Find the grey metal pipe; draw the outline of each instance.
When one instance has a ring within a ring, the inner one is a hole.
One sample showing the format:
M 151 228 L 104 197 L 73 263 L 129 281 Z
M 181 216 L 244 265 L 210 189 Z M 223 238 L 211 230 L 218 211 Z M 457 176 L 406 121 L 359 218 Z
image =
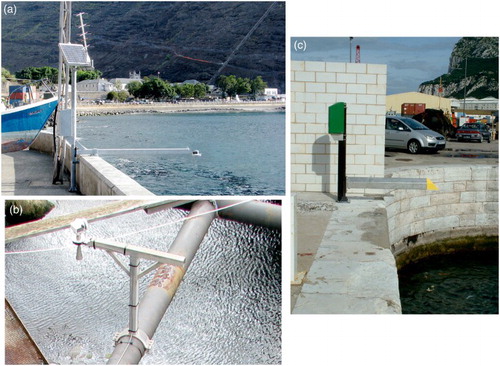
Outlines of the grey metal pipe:
M 214 207 L 210 201 L 198 201 L 193 204 L 188 217 L 197 216 L 185 221 L 169 250 L 169 253 L 185 256 L 185 263 L 181 265 L 166 264 L 159 267 L 139 305 L 138 319 L 139 331 L 136 335 L 124 336 L 119 339 L 107 364 L 138 364 L 146 351 L 145 343 L 139 339 L 143 333 L 151 340 L 170 303 L 184 275 L 192 261 L 215 216 Z
M 240 201 L 230 200 L 216 200 L 217 206 L 220 209 L 226 206 L 235 205 L 234 206 L 218 211 L 219 216 L 226 219 L 229 219 L 244 223 L 268 227 L 276 229 L 281 228 L 281 206 L 259 201 L 248 201 L 238 205 L 234 204 Z

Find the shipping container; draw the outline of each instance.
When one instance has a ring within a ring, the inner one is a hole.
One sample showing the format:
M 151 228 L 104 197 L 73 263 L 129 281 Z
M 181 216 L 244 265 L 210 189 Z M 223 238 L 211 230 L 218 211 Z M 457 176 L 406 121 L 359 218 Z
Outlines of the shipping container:
M 426 104 L 424 103 L 403 103 L 401 106 L 401 113 L 402 115 L 411 116 L 421 113 L 425 112 Z

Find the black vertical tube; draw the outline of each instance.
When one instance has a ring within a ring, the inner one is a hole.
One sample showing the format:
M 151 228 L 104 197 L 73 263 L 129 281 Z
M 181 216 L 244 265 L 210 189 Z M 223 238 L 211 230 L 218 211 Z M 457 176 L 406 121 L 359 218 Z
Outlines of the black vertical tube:
M 337 202 L 348 202 L 346 194 L 346 188 L 347 190 L 346 183 L 346 105 L 344 105 L 344 126 L 343 139 L 339 141 L 338 160 L 338 181 L 337 185 L 338 191 L 337 198 Z

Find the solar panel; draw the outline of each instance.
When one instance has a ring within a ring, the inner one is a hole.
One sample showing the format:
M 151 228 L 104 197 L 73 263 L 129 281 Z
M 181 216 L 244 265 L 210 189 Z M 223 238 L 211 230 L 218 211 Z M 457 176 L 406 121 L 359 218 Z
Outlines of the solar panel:
M 83 45 L 77 44 L 66 44 L 60 43 L 59 46 L 63 54 L 64 59 L 66 63 L 70 66 L 91 66 L 91 61 L 86 49 L 85 49 Z

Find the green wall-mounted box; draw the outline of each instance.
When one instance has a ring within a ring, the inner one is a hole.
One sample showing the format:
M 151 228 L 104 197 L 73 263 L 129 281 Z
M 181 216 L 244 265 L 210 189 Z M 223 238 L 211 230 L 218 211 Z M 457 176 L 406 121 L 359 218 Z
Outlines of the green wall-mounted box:
M 340 102 L 329 107 L 328 131 L 329 134 L 341 134 L 345 133 L 345 125 L 346 103 Z

